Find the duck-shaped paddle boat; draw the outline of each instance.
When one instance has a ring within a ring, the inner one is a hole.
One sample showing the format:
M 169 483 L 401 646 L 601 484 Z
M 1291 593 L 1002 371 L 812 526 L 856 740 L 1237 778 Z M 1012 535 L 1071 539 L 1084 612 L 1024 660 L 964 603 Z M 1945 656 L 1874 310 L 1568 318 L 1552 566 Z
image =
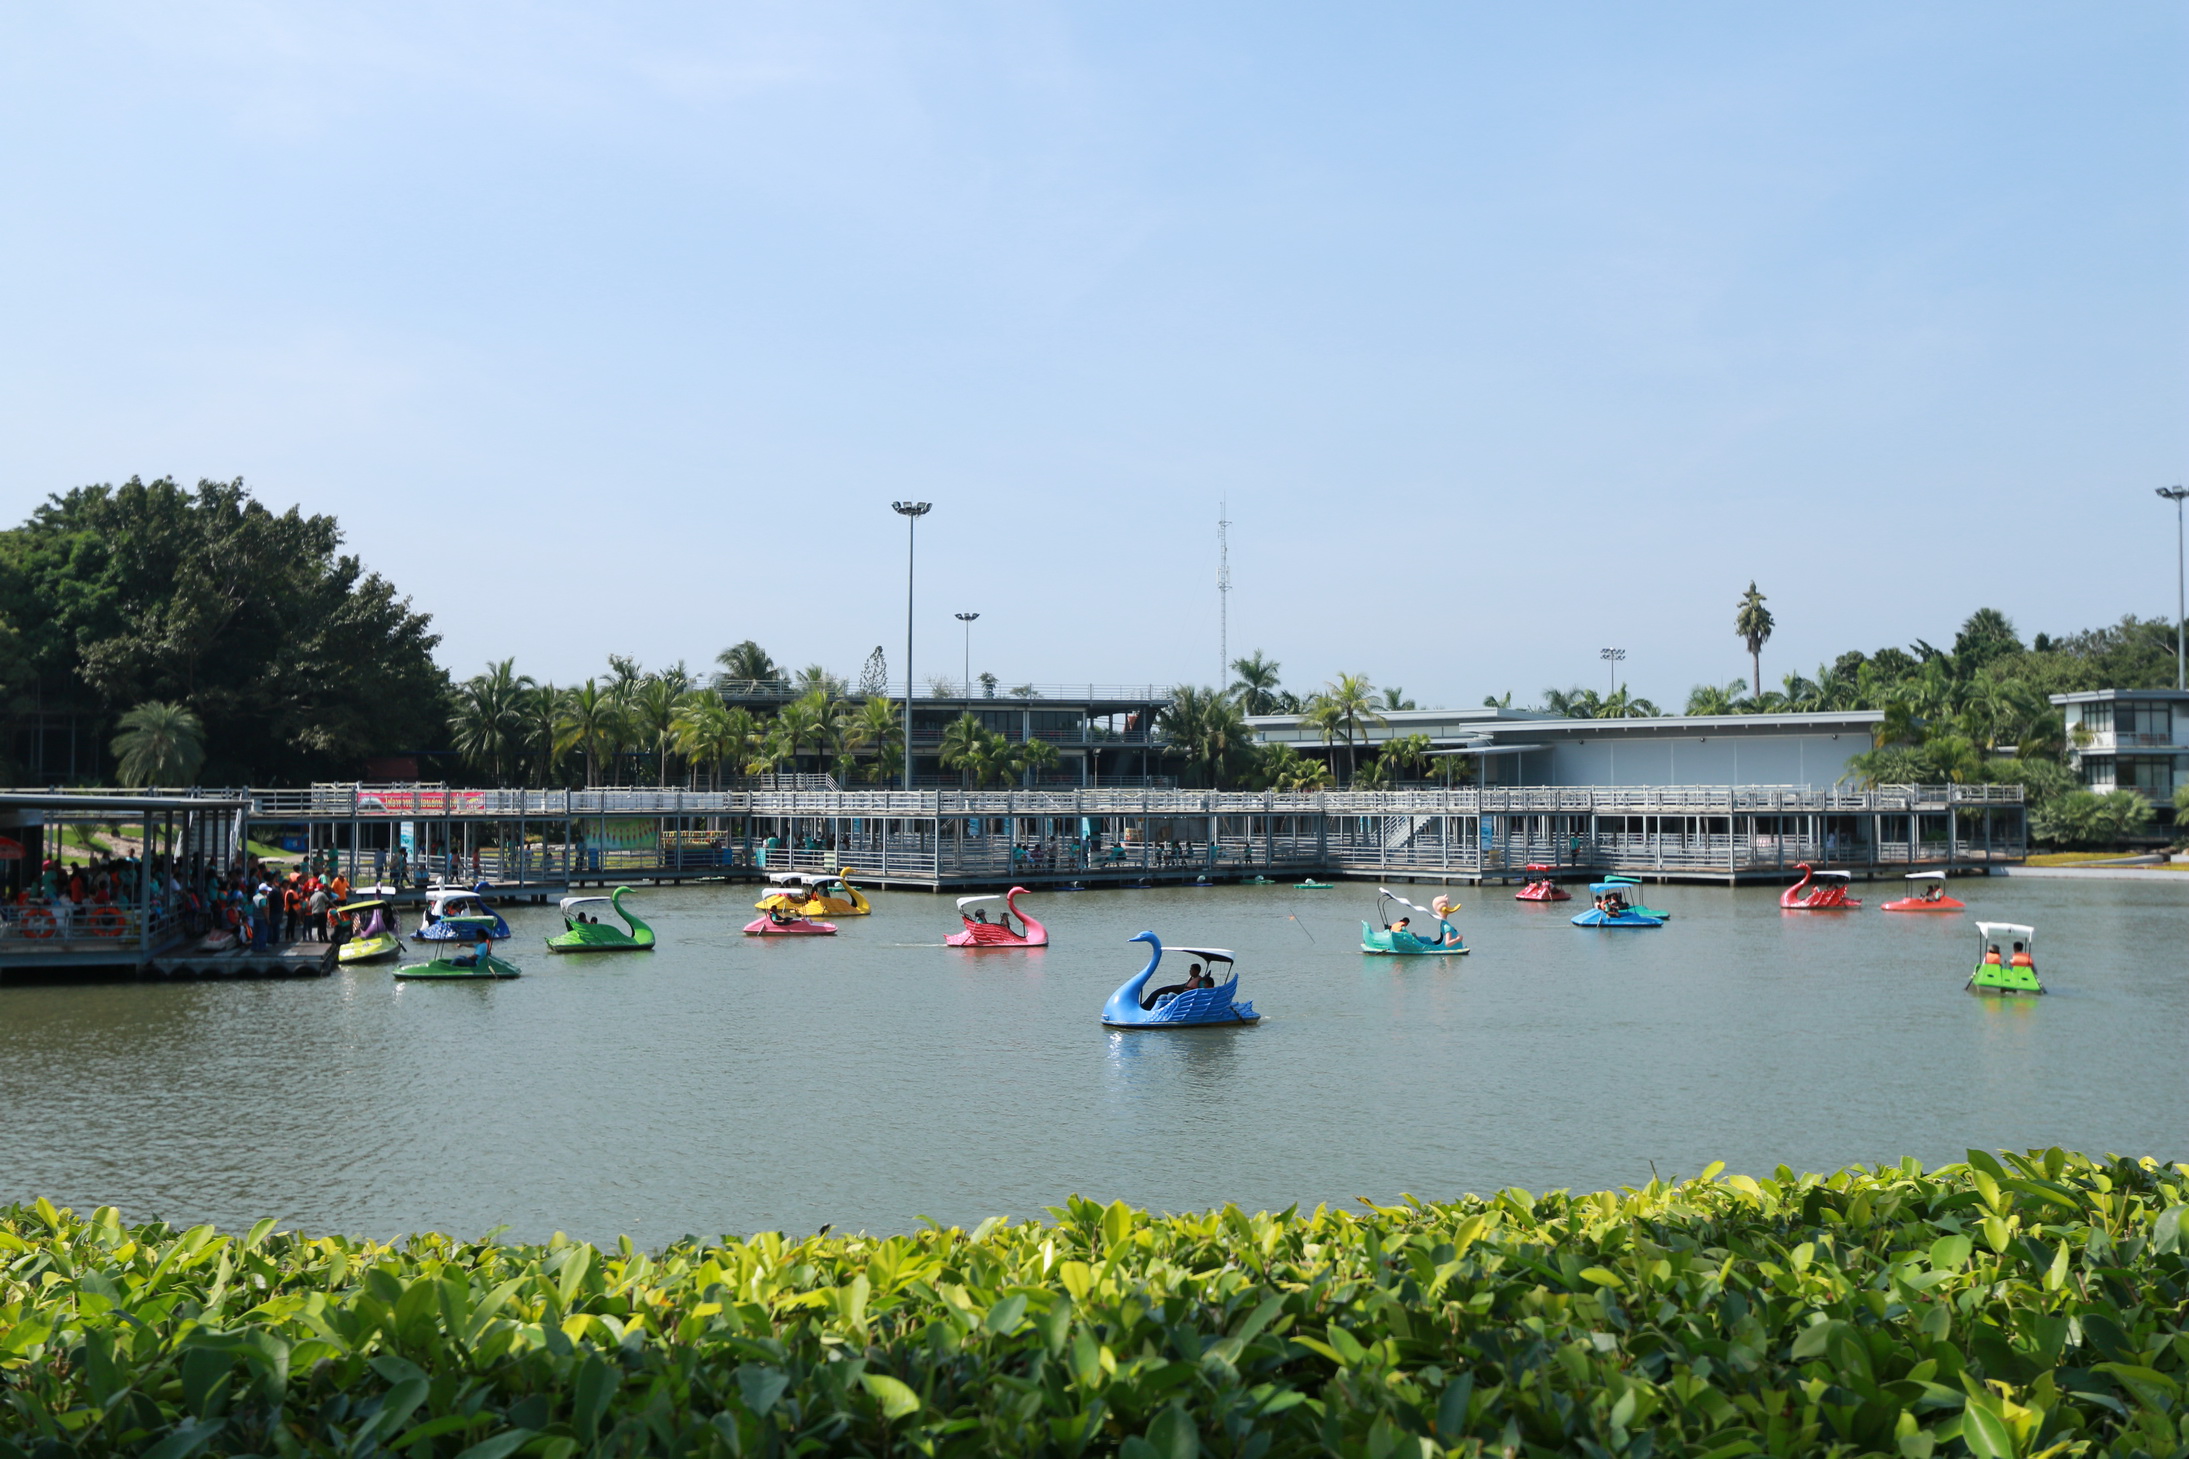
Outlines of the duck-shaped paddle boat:
M 351 933 L 339 946 L 337 954 L 338 964 L 345 965 L 375 962 L 400 957 L 401 943 L 390 925 L 391 905 L 383 899 L 368 899 L 344 904 L 336 909 L 337 913 L 350 919 Z
M 498 919 L 491 916 L 459 916 L 444 919 L 441 925 L 452 929 L 444 937 L 434 940 L 448 945 L 432 962 L 398 968 L 393 975 L 396 979 L 450 981 L 515 979 L 521 972 L 515 965 L 492 955 L 493 928 Z
M 1905 880 L 1916 885 L 1910 887 L 1910 895 L 1883 903 L 1880 910 L 1888 912 L 1957 912 L 1967 909 L 1964 903 L 1945 894 L 1945 873 L 1936 871 L 1908 873 Z
M 849 867 L 838 873 L 781 872 L 770 875 L 771 891 L 754 905 L 761 911 L 782 910 L 796 912 L 809 917 L 870 915 L 872 910 L 871 903 L 847 879 L 857 873 Z
M 1469 950 L 1447 917 L 1459 907 L 1443 895 L 1436 896 L 1427 909 L 1395 895 L 1386 888 L 1379 888 L 1377 907 L 1381 928 L 1373 928 L 1363 920 L 1361 949 L 1364 953 L 1413 956 L 1465 955 Z M 1434 920 L 1435 936 L 1426 937 L 1414 932 L 1410 916 L 1400 915 L 1394 920 L 1392 914 L 1395 907 L 1403 907 Z
M 945 945 L 960 947 L 1041 947 L 1049 944 L 1045 926 L 1019 909 L 1015 899 L 1028 890 L 1014 885 L 1007 894 L 963 897 L 956 900 L 964 930 L 945 937 Z M 986 904 L 1001 901 L 1004 905 L 994 921 L 988 921 Z M 1014 930 L 1009 923 L 1014 915 L 1024 930 Z
M 426 941 L 466 940 L 450 927 L 457 919 L 484 918 L 490 922 L 493 940 L 506 940 L 512 935 L 507 923 L 486 903 L 481 895 L 487 884 L 481 881 L 472 888 L 440 887 L 429 892 L 420 927 L 412 934 L 413 940 Z
M 1654 917 L 1662 921 L 1671 921 L 1672 914 L 1668 911 L 1653 909 L 1641 904 L 1638 899 L 1641 884 L 1640 879 L 1622 874 L 1611 874 L 1603 878 L 1606 884 L 1623 886 L 1629 889 L 1626 897 L 1630 910 L 1644 916 Z
M 1571 899 L 1571 894 L 1560 887 L 1550 877 L 1555 868 L 1541 864 L 1530 864 L 1525 868 L 1531 875 L 1519 893 L 1515 893 L 1515 900 L 1543 903 L 1566 901 Z
M 651 950 L 655 947 L 655 935 L 651 927 L 623 906 L 630 889 L 618 886 L 610 897 L 586 896 L 562 898 L 559 905 L 565 921 L 565 932 L 545 939 L 551 953 L 576 953 Z M 600 913 L 611 908 L 626 926 L 620 928 L 610 926 L 600 921 Z
M 1207 948 L 1175 948 L 1181 958 L 1196 959 L 1186 980 L 1150 990 L 1149 985 L 1165 952 L 1156 934 L 1146 930 L 1129 940 L 1151 944 L 1148 964 L 1116 990 L 1105 1005 L 1101 1021 L 1107 1027 L 1123 1029 L 1203 1027 L 1252 1024 L 1260 1020 L 1251 1003 L 1234 999 L 1237 982 L 1234 954 L 1230 950 Z M 1218 981 L 1220 972 L 1231 976 Z
M 2046 993 L 2036 973 L 2033 957 L 2034 928 L 2026 925 L 1980 922 L 1977 926 L 1981 950 L 1978 964 L 1965 987 L 1969 990 L 2000 995 Z
M 1662 918 L 1644 914 L 1625 902 L 1630 883 L 1607 881 L 1591 884 L 1590 890 L 1595 900 L 1592 908 L 1571 918 L 1573 925 L 1594 928 L 1660 928 L 1665 924 Z
M 1807 863 L 1797 863 L 1797 869 L 1803 873 L 1801 879 L 1783 892 L 1780 899 L 1780 907 L 1787 910 L 1850 910 L 1859 908 L 1862 902 L 1849 896 L 1851 874 L 1839 871 L 1816 871 Z
M 748 936 L 834 936 L 839 929 L 832 923 L 811 919 L 797 912 L 775 909 L 767 912 L 741 929 Z

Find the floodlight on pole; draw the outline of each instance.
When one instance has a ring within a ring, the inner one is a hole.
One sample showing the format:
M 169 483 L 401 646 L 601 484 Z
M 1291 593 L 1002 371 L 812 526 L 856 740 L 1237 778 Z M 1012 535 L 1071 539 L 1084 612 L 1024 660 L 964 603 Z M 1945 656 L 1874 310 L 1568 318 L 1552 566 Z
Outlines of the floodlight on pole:
M 931 503 L 898 501 L 892 503 L 893 510 L 907 519 L 908 535 L 906 689 L 904 699 L 904 790 L 913 790 L 913 747 L 912 724 L 914 575 L 917 519 L 931 510 Z
M 1618 689 L 1618 665 L 1627 657 L 1627 651 L 1622 648 L 1606 647 L 1600 650 L 1600 657 L 1610 666 L 1611 682 L 1611 693 L 1615 696 Z
M 959 612 L 954 615 L 965 626 L 965 662 L 964 669 L 967 700 L 972 699 L 970 669 L 970 625 L 981 616 L 978 612 Z
M 2156 489 L 2156 494 L 2173 502 L 2177 509 L 2177 690 L 2189 690 L 2189 657 L 2184 657 L 2185 636 L 2189 636 L 2189 624 L 2184 623 L 2189 617 L 2189 595 L 2184 588 L 2183 501 L 2189 497 L 2189 489 L 2177 484 L 2173 487 Z

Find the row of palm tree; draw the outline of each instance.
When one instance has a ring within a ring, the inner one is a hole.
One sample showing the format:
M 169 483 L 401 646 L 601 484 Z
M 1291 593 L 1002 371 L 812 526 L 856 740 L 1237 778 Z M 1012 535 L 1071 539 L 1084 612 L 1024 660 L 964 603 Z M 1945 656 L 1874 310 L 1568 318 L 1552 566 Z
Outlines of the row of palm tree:
M 1305 698 L 1280 687 L 1281 665 L 1259 650 L 1233 663 L 1234 681 L 1224 689 L 1180 685 L 1157 716 L 1156 729 L 1188 780 L 1215 788 L 1234 786 L 1299 791 L 1322 789 L 1334 779 L 1331 764 L 1302 754 L 1290 744 L 1259 744 L 1245 720 L 1253 715 L 1294 713 L 1328 745 L 1345 747 L 1345 782 L 1370 787 L 1393 782 L 1404 771 L 1419 773 L 1430 763 L 1428 738 L 1416 735 L 1393 740 L 1364 768 L 1357 750 L 1371 728 L 1388 726 L 1387 713 L 1416 707 L 1396 686 L 1378 691 L 1366 674 L 1341 674 Z M 1447 772 L 1458 769 L 1447 756 Z
M 884 696 L 847 699 L 840 681 L 815 673 L 809 686 L 770 715 L 727 704 L 716 688 L 699 685 L 682 663 L 649 674 L 623 656 L 611 656 L 609 674 L 566 687 L 535 681 L 506 658 L 457 687 L 450 722 L 454 748 L 465 762 L 504 786 L 520 780 L 543 786 L 560 782 L 575 764 L 588 786 L 610 781 L 649 779 L 657 785 L 706 782 L 718 789 L 727 777 L 765 775 L 798 768 L 808 757 L 846 779 L 881 780 L 901 763 L 903 732 L 899 708 Z
M 1020 781 L 1035 771 L 1055 766 L 1061 757 L 1055 746 L 1039 738 L 1016 742 L 999 732 L 986 728 L 974 713 L 967 712 L 946 727 L 940 746 L 940 762 L 945 769 L 957 769 L 966 782 L 976 787 Z

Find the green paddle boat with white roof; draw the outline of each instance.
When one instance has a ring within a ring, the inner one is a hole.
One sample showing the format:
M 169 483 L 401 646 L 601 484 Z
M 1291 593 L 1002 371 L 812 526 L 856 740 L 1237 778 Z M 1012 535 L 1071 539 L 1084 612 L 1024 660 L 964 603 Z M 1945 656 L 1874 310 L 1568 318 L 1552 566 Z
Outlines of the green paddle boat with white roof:
M 398 968 L 392 976 L 400 980 L 464 981 L 514 979 L 521 975 L 517 966 L 493 955 L 493 935 L 498 919 L 490 915 L 443 917 L 441 925 L 450 926 L 453 936 L 435 945 L 444 950 L 432 962 Z
M 579 953 L 654 950 L 656 939 L 652 928 L 623 905 L 630 888 L 618 886 L 610 897 L 588 896 L 564 897 L 559 904 L 565 921 L 565 932 L 545 940 L 552 953 Z M 617 928 L 600 921 L 601 914 L 611 908 L 625 925 Z

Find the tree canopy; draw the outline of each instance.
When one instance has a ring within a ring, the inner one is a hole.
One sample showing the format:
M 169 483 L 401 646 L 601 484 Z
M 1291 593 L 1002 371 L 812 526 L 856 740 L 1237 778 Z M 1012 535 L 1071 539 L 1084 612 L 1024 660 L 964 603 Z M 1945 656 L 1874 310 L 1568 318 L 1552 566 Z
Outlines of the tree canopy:
M 40 708 L 88 717 L 95 732 L 147 702 L 188 709 L 203 724 L 203 779 L 212 783 L 286 783 L 357 774 L 365 757 L 438 745 L 445 732 L 447 679 L 430 657 L 438 635 L 392 584 L 339 550 L 343 535 L 332 516 L 272 512 L 253 498 L 241 482 L 201 481 L 194 490 L 135 478 L 120 486 L 88 486 L 50 497 L 22 526 L 0 534 L 0 614 L 7 626 L 1 663 L 13 715 Z

